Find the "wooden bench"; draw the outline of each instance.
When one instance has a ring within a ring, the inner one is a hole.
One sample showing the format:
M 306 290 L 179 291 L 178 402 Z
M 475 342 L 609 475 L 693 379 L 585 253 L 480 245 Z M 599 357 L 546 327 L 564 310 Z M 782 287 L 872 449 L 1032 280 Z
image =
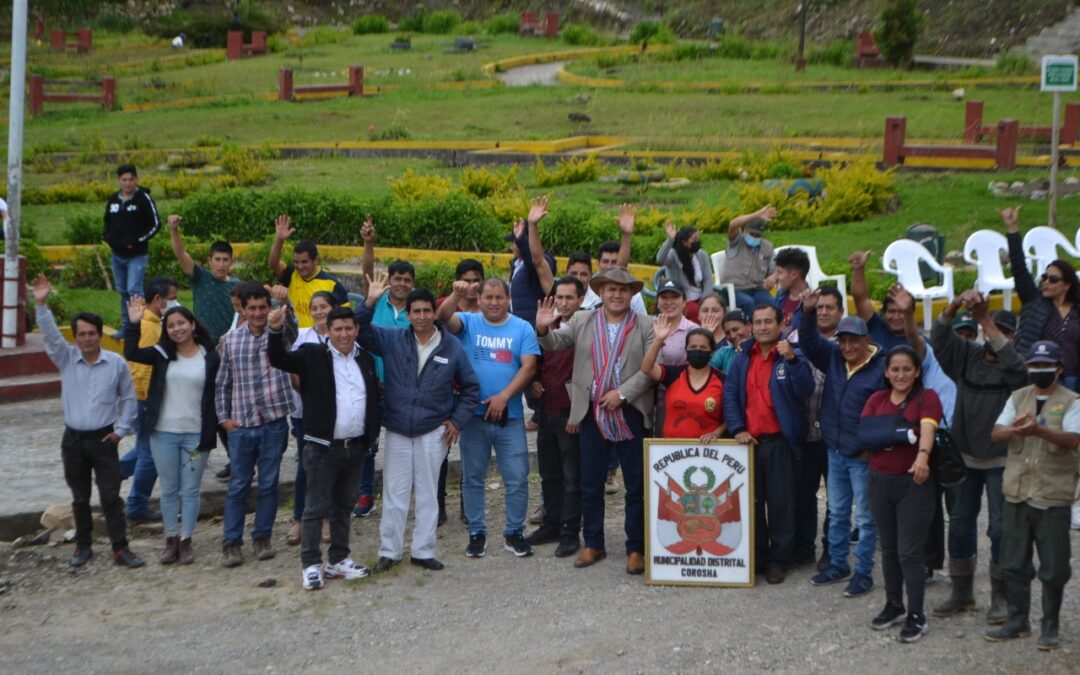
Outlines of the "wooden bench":
M 75 31 L 66 31 L 62 29 L 52 29 L 50 32 L 50 45 L 52 51 L 62 53 L 70 50 L 79 53 L 88 53 L 92 51 L 92 29 L 79 29 Z
M 227 60 L 237 60 L 247 56 L 265 55 L 267 52 L 267 33 L 264 31 L 251 31 L 251 43 L 243 43 L 243 31 L 229 31 L 227 35 Z
M 886 64 L 880 53 L 880 51 L 872 34 L 868 31 L 863 30 L 857 34 L 856 47 L 856 51 L 854 59 L 855 68 L 884 67 Z
M 46 102 L 80 102 L 99 103 L 105 111 L 115 109 L 116 95 L 116 79 L 110 76 L 103 77 L 100 81 L 68 80 L 52 80 L 48 83 L 65 86 L 90 86 L 98 88 L 98 92 L 88 93 L 83 93 L 72 91 L 45 91 L 46 80 L 42 74 L 31 74 L 29 80 L 29 111 L 32 116 L 40 114 Z
M 314 94 L 318 95 L 343 93 L 349 97 L 363 95 L 364 85 L 364 66 L 349 66 L 349 82 L 341 84 L 332 84 L 295 86 L 293 69 L 287 68 L 281 68 L 279 72 L 279 84 L 278 101 L 296 101 L 297 95 L 308 94 Z
M 885 128 L 883 162 L 885 166 L 902 165 L 907 157 L 945 158 L 950 159 L 975 159 L 992 160 L 997 171 L 1010 171 L 1016 168 L 1016 161 L 1019 123 L 1015 120 L 1001 120 L 995 130 L 996 146 L 973 145 L 946 145 L 912 144 L 906 143 L 906 116 L 886 117 Z
M 965 108 L 964 139 L 965 143 L 977 143 L 988 137 L 994 137 L 998 132 L 998 126 L 985 126 L 983 122 L 983 111 L 984 105 L 982 101 L 968 101 Z M 1071 145 L 1076 143 L 1080 134 L 1080 102 L 1068 102 L 1065 107 L 1063 124 L 1060 134 L 1060 144 Z M 1019 137 L 1052 140 L 1052 127 L 1048 125 L 1020 125 L 1018 129 Z
M 558 36 L 559 20 L 558 13 L 548 12 L 542 21 L 538 20 L 537 13 L 529 11 L 520 13 L 519 26 L 519 34 L 523 36 L 542 36 L 548 38 L 554 38 Z

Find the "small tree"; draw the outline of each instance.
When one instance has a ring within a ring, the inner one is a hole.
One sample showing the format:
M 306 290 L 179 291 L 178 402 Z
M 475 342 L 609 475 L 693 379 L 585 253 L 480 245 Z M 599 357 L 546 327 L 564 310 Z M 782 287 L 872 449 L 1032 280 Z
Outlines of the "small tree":
M 899 67 L 908 67 L 912 62 L 916 43 L 919 37 L 924 17 L 917 7 L 917 0 L 888 0 L 882 12 L 879 25 L 874 32 L 874 37 L 883 56 L 890 64 Z

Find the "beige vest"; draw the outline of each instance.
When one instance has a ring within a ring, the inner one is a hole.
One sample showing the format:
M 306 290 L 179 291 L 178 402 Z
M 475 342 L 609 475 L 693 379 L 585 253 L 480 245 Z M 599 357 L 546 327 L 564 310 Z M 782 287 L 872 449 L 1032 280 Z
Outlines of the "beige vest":
M 1078 479 L 1078 452 L 1076 448 L 1067 450 L 1038 437 L 1014 437 L 1009 444 L 1003 480 L 1003 492 L 1008 502 L 1021 503 L 1030 500 L 1037 505 L 1046 507 L 1069 506 L 1073 503 Z M 1080 395 L 1060 385 L 1043 405 L 1041 414 L 1037 416 L 1040 423 L 1051 429 L 1061 430 L 1065 412 Z M 1034 386 L 1028 386 L 1013 393 L 1012 400 L 1018 415 L 1025 412 L 1035 415 L 1036 401 Z
M 732 283 L 736 289 L 746 289 L 762 287 L 764 280 L 772 270 L 773 246 L 770 241 L 762 239 L 760 245 L 757 250 L 749 248 L 740 232 L 734 240 L 729 240 L 725 258 L 721 283 Z

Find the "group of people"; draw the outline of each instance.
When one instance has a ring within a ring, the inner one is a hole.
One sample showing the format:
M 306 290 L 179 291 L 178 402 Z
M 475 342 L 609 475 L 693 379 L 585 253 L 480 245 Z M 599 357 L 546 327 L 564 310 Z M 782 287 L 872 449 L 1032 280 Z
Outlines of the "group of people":
M 650 435 L 709 443 L 725 437 L 753 446 L 756 566 L 769 584 L 783 583 L 793 566 L 816 563 L 815 587 L 845 582 L 844 597 L 871 593 L 879 543 L 886 600 L 871 626 L 880 631 L 902 623 L 899 639 L 913 643 L 928 631 L 923 589 L 948 554 L 951 594 L 932 614 L 943 617 L 975 609 L 977 521 L 985 493 L 989 516 L 990 641 L 1028 636 L 1033 548 L 1038 548 L 1043 597 L 1040 649 L 1056 649 L 1062 593 L 1069 576 L 1070 526 L 1080 527 L 1076 507 L 1080 418 L 1076 390 L 1080 364 L 1080 282 L 1070 263 L 1056 259 L 1036 283 L 1024 258 L 1015 208 L 1003 212 L 1022 312 L 989 311 L 987 298 L 974 290 L 961 293 L 937 319 L 929 336 L 919 333 L 911 293 L 894 285 L 877 311 L 864 278 L 868 251 L 850 255 L 853 315 L 836 287 L 808 287 L 809 259 L 800 249 L 775 250 L 763 235 L 777 211 L 768 206 L 730 221 L 723 280 L 735 286 L 737 308 L 713 292 L 711 265 L 695 229 L 669 226 L 657 258 L 667 276 L 656 288 L 656 317 L 646 314 L 640 281 L 627 271 L 635 210 L 623 204 L 616 218 L 622 240 L 602 244 L 596 255 L 573 253 L 561 277 L 539 237 L 548 202 L 539 198 L 507 237 L 514 256 L 509 281 L 487 276 L 480 261 L 463 259 L 446 298 L 415 286 L 416 271 L 406 260 L 375 269 L 376 228 L 369 216 L 363 227 L 365 294 L 353 296 L 320 266 L 317 245 L 305 239 L 292 247 L 292 264 L 282 262 L 283 245 L 295 231 L 288 216 L 278 217 L 268 264 L 279 283 L 240 282 L 231 276 L 232 248 L 216 241 L 204 267 L 185 251 L 178 215 L 167 218 L 174 253 L 193 289 L 194 311 L 175 304 L 177 281 L 157 276 L 142 284 L 147 242 L 159 228 L 156 206 L 127 165 L 104 218 L 123 306 L 125 359 L 100 348 L 101 318 L 80 313 L 71 321 L 75 346 L 66 344 L 45 304 L 51 286 L 41 277 L 33 283 L 39 325 L 63 378 L 64 474 L 72 490 L 77 530 L 74 567 L 90 559 L 89 481 L 95 472 L 117 564 L 144 564 L 126 545 L 121 473 L 134 474 L 127 515 L 146 518 L 148 492 L 159 477 L 166 542 L 159 561 L 189 563 L 207 453 L 221 440 L 231 460 L 223 530 L 223 565 L 242 565 L 247 493 L 258 476 L 251 552 L 260 560 L 272 558 L 279 469 L 291 427 L 298 446 L 296 509 L 287 542 L 300 545 L 303 588 L 320 589 L 327 579 L 357 579 L 370 572 L 350 557 L 350 516 L 374 513 L 374 454 L 384 452 L 378 573 L 402 561 L 410 500 L 416 501 L 409 563 L 439 571 L 435 531 L 446 519 L 447 450 L 460 444 L 462 513 L 467 529 L 466 557 L 481 558 L 487 553 L 486 482 L 492 451 L 504 488 L 503 548 L 519 558 L 546 544 L 584 569 L 606 559 L 605 496 L 613 470 L 623 473 L 626 573 L 645 572 L 644 439 Z M 529 462 L 525 430 L 535 427 L 542 496 L 538 527 L 527 534 Z M 935 477 L 935 460 L 950 437 L 964 459 L 964 481 L 945 489 Z M 827 504 L 819 557 L 817 492 L 826 480 Z M 135 433 L 137 443 L 125 462 L 116 456 L 118 438 Z

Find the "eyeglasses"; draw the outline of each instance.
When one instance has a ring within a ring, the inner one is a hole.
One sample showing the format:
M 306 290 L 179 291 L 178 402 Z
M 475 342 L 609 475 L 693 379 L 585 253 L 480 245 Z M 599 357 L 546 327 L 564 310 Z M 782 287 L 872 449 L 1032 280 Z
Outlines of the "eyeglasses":
M 1055 284 L 1060 282 L 1064 279 L 1060 276 L 1047 274 L 1043 274 L 1041 277 L 1041 282 L 1047 282 Z

